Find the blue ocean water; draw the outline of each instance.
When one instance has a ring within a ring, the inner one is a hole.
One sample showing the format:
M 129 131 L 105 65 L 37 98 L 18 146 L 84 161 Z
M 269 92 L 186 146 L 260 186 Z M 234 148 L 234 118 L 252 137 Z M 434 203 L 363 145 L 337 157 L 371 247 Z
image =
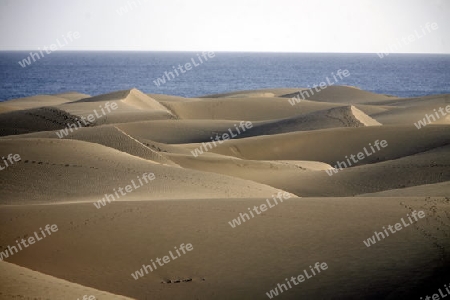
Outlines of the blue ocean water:
M 446 93 L 450 93 L 450 55 L 391 54 L 381 59 L 375 54 L 338 54 L 262 53 L 232 53 L 216 52 L 214 57 L 200 60 L 196 52 L 56 52 L 45 55 L 23 68 L 18 62 L 28 57 L 31 52 L 0 52 L 0 101 L 39 94 L 52 94 L 73 91 L 94 95 L 136 87 L 145 93 L 159 93 L 190 97 L 241 90 L 284 87 L 306 87 L 318 84 L 337 71 L 347 69 L 351 74 L 336 84 L 350 85 L 378 93 L 407 97 Z M 170 71 L 175 75 L 159 86 L 153 82 Z M 177 68 L 178 77 L 172 68 L 190 63 L 192 69 L 183 73 Z

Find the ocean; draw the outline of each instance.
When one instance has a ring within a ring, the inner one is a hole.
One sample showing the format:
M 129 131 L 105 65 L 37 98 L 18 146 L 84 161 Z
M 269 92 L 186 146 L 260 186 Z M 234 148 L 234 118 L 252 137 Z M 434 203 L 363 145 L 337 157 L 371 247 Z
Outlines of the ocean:
M 190 97 L 241 90 L 287 87 L 311 87 L 334 75 L 340 70 L 348 70 L 350 76 L 341 78 L 337 77 L 339 85 L 349 85 L 377 93 L 408 97 L 450 93 L 450 55 L 412 54 L 391 54 L 382 58 L 375 54 L 326 54 L 298 53 L 234 53 L 218 52 L 212 53 L 188 52 L 56 52 L 39 54 L 36 50 L 32 59 L 29 52 L 0 52 L 0 101 L 40 94 L 53 94 L 74 91 L 94 95 L 120 90 L 136 88 L 146 93 L 154 93 L 176 95 Z

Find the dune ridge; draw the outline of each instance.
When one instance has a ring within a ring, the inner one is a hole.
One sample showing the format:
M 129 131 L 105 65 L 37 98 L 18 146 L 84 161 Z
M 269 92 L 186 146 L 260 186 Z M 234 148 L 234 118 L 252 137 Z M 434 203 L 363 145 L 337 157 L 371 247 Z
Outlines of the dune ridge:
M 0 264 L 0 274 L 8 274 L 8 276 L 1 276 L 2 280 L 0 287 L 0 299 L 12 299 L 16 298 L 27 299 L 81 299 L 84 295 L 93 296 L 97 299 L 114 300 L 132 300 L 132 298 L 117 295 L 84 286 L 64 280 L 9 263 L 1 261 Z M 22 288 L 26 285 L 27 289 Z

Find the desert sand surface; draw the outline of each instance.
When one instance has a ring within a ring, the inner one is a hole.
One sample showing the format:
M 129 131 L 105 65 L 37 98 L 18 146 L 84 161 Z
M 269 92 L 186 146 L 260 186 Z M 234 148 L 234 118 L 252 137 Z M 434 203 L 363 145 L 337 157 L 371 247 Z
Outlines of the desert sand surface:
M 433 294 L 450 282 L 450 95 L 403 98 L 377 94 L 346 86 L 333 86 L 293 105 L 288 101 L 306 89 L 293 88 L 240 91 L 194 98 L 144 93 L 134 89 L 93 96 L 75 92 L 21 98 L 0 103 L 0 253 L 0 299 L 77 299 L 89 294 L 99 299 L 343 299 L 411 299 Z M 192 249 L 139 278 L 135 272 L 181 245 L 191 244 Z M 11 255 L 9 246 L 17 245 L 16 240 L 27 239 L 46 225 L 56 224 L 59 231 Z M 310 269 L 316 262 L 326 263 L 327 269 L 271 297 L 267 293 Z M 368 246 L 367 242 L 374 234 L 408 219 L 419 212 L 424 216 Z M 278 195 L 287 197 L 259 214 L 249 209 L 271 201 Z M 439 109 L 447 107 L 449 114 L 438 116 Z M 247 219 L 234 223 L 246 213 Z M 16 161 L 8 154 L 20 156 Z
M 47 275 L 22 267 L 10 263 L 0 262 L 0 269 L 2 274 L 8 274 L 8 276 L 3 276 L 0 285 L 1 290 L 0 295 L 0 299 L 81 299 L 84 295 L 93 296 L 97 299 L 112 300 L 131 300 L 132 298 L 116 295 L 77 284 L 73 283 Z

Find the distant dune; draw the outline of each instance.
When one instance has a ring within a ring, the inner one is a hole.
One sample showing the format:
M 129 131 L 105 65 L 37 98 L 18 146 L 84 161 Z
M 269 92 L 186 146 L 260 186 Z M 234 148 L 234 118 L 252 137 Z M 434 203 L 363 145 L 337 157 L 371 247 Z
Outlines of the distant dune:
M 399 98 L 389 95 L 383 95 L 370 92 L 359 89 L 355 87 L 345 86 L 328 86 L 326 89 L 320 90 L 320 88 L 318 93 L 315 89 L 300 89 L 303 93 L 304 97 L 308 100 L 323 102 L 352 103 L 369 103 L 377 101 L 377 102 L 382 101 L 381 102 Z M 298 95 L 300 92 L 290 93 L 291 94 L 282 95 L 282 97 L 290 98 Z M 305 93 L 305 91 L 309 91 L 309 96 Z
M 381 124 L 360 110 L 353 106 L 344 106 L 323 110 L 317 111 L 285 119 L 280 120 L 256 123 L 253 130 L 249 131 L 242 135 L 245 137 L 284 133 L 300 131 L 307 131 L 330 128 L 349 127 L 377 126 Z
M 0 254 L 0 299 L 77 299 L 89 294 L 99 299 L 268 299 L 266 293 L 319 262 L 327 262 L 327 270 L 283 292 L 277 299 L 411 299 L 431 295 L 450 282 L 450 231 L 450 115 L 439 117 L 435 110 L 449 106 L 450 95 L 437 95 L 415 98 L 399 98 L 370 92 L 347 86 L 331 86 L 302 100 L 306 88 L 293 88 L 240 91 L 194 98 L 145 93 L 132 89 L 92 96 L 76 92 L 28 97 L 0 103 Z M 130 275 L 183 244 L 193 244 L 193 250 L 161 266 L 136 280 Z M 58 232 L 11 255 L 9 248 L 47 224 L 58 224 Z M 426 217 L 388 236 L 383 229 L 407 219 L 422 210 Z M 386 236 L 367 247 L 367 241 L 382 230 Z M 153 173 L 155 179 L 142 184 L 142 175 Z M 271 206 L 277 195 L 286 195 L 288 199 Z M 21 155 L 18 161 L 10 161 L 13 154 Z M 428 123 L 427 115 L 432 114 L 437 119 Z M 379 147 L 381 141 L 386 141 L 386 147 Z M 299 103 L 289 103 L 296 96 Z

